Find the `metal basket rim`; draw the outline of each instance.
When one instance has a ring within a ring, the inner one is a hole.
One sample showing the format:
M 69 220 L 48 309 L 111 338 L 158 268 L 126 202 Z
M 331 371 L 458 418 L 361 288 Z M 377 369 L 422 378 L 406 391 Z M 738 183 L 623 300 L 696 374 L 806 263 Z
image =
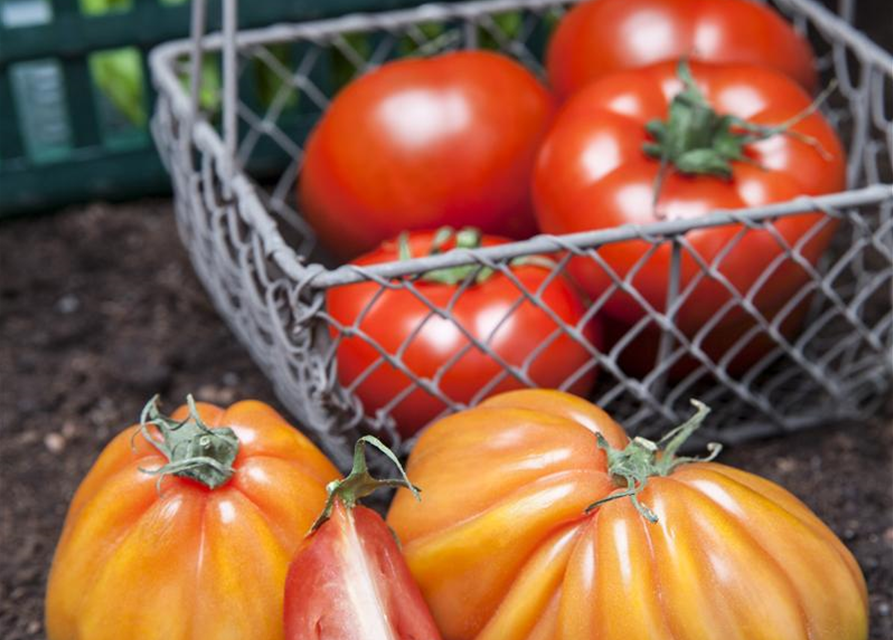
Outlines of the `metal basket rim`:
M 153 82 L 159 93 L 169 100 L 171 109 L 187 126 L 191 141 L 214 160 L 215 165 L 231 169 L 233 199 L 243 220 L 258 232 L 266 254 L 291 279 L 314 288 L 323 289 L 368 280 L 370 276 L 385 279 L 422 273 L 438 268 L 504 260 L 526 255 L 592 248 L 611 243 L 644 238 L 670 238 L 697 229 L 735 224 L 744 224 L 816 211 L 830 211 L 878 203 L 893 197 L 893 184 L 876 184 L 813 197 L 804 196 L 766 206 L 713 211 L 695 219 L 664 221 L 563 235 L 541 234 L 528 239 L 485 248 L 449 252 L 440 255 L 359 267 L 347 263 L 331 269 L 319 263 L 309 263 L 286 242 L 279 231 L 277 222 L 264 205 L 257 191 L 259 187 L 228 153 L 220 133 L 206 119 L 198 117 L 193 121 L 193 111 L 189 96 L 175 73 L 175 60 L 190 53 L 193 42 L 185 38 L 158 45 L 150 52 L 149 61 Z M 265 43 L 303 38 L 310 40 L 324 36 L 411 24 L 424 21 L 472 18 L 504 10 L 542 9 L 576 3 L 585 0 L 476 0 L 451 4 L 426 4 L 415 8 L 375 13 L 357 13 L 335 18 L 297 23 L 285 23 L 257 29 L 241 30 L 236 35 L 236 46 L 240 48 Z M 879 67 L 893 80 L 893 56 L 862 33 L 826 8 L 810 0 L 777 0 L 801 11 L 817 24 L 830 25 L 862 59 Z M 204 51 L 221 50 L 225 35 L 216 31 L 200 39 Z M 153 119 L 153 129 L 161 125 Z

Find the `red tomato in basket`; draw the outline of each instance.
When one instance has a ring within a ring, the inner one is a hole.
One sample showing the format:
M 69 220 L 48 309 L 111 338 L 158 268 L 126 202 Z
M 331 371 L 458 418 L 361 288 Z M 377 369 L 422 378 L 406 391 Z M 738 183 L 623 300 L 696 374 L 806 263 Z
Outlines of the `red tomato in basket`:
M 355 503 L 359 498 L 373 492 L 377 486 L 393 486 L 397 483 L 411 488 L 401 467 L 402 480 L 378 480 L 368 475 L 363 449 L 368 436 L 357 443 L 361 458 L 348 478 L 329 486 L 329 501 L 323 514 L 293 559 L 286 582 L 284 612 L 284 640 L 440 640 L 441 636 L 403 557 L 394 534 L 378 513 Z
M 709 118 L 700 107 L 698 117 L 719 129 L 718 114 L 730 114 L 756 125 L 778 125 L 810 107 L 810 97 L 788 77 L 767 68 L 748 65 L 690 65 L 699 90 L 681 82 L 684 66 L 673 62 L 611 75 L 579 92 L 563 109 L 540 152 L 534 178 L 534 197 L 540 224 L 545 232 L 560 234 L 669 220 L 695 219 L 717 209 L 751 207 L 840 190 L 845 187 L 845 157 L 837 136 L 821 115 L 815 112 L 794 124 L 789 132 L 740 146 L 741 159 L 721 159 L 712 145 L 742 132 L 740 122 L 720 137 L 711 137 L 670 161 L 654 204 L 661 161 L 654 155 L 659 136 L 670 137 L 666 123 L 673 108 L 675 124 L 691 123 L 691 112 L 680 120 L 682 95 L 716 110 Z M 810 280 L 809 269 L 828 247 L 836 225 L 833 219 L 816 213 L 783 217 L 759 229 L 746 230 L 740 225 L 695 229 L 684 236 L 679 290 L 687 297 L 676 311 L 674 324 L 716 362 L 725 356 L 732 371 L 747 367 L 776 342 L 771 332 L 792 333 L 810 297 L 797 297 Z M 671 245 L 666 242 L 655 248 L 642 240 L 605 244 L 597 252 L 620 278 L 627 278 L 647 304 L 659 312 L 665 312 L 671 262 Z M 593 259 L 577 257 L 568 267 L 577 281 L 594 298 L 607 292 L 613 281 Z M 609 320 L 630 328 L 647 314 L 635 296 L 620 292 L 610 295 L 603 309 Z M 627 368 L 641 374 L 655 365 L 657 325 L 653 323 L 626 351 Z M 710 155 L 712 166 L 690 167 L 704 153 Z M 703 130 L 682 132 L 690 141 L 704 136 Z M 779 327 L 758 327 L 754 314 Z M 711 266 L 712 274 L 704 278 L 699 262 Z M 797 260 L 785 256 L 787 246 L 799 255 Z M 745 348 L 731 347 L 744 336 Z
M 809 44 L 778 14 L 768 6 L 748 0 L 592 0 L 575 6 L 560 23 L 549 45 L 547 56 L 547 66 L 550 82 L 557 95 L 563 99 L 603 76 L 619 71 L 683 57 L 715 63 L 749 63 L 768 66 L 788 75 L 808 90 L 814 89 L 817 83 L 814 55 Z
M 303 212 L 326 246 L 342 258 L 352 258 L 405 230 L 472 225 L 486 232 L 517 238 L 527 238 L 536 232 L 529 189 L 535 155 L 554 114 L 554 100 L 532 74 L 509 58 L 482 50 L 444 54 L 430 59 L 408 59 L 389 63 L 351 83 L 335 98 L 308 140 L 298 188 Z
M 333 330 L 337 343 L 338 376 L 342 384 L 354 390 L 370 416 L 382 408 L 390 412 L 403 436 L 411 435 L 448 408 L 440 394 L 456 404 L 471 404 L 496 393 L 532 385 L 553 388 L 561 387 L 581 395 L 589 391 L 596 376 L 590 350 L 600 345 L 600 328 L 584 321 L 584 306 L 572 283 L 546 265 L 517 263 L 511 267 L 512 278 L 498 271 L 473 283 L 447 283 L 414 279 L 410 290 L 400 279 L 387 289 L 372 281 L 329 289 L 327 296 L 328 314 L 346 330 Z M 351 264 L 366 266 L 399 260 L 398 241 L 390 241 Z M 408 250 L 414 258 L 427 255 L 432 248 L 435 232 L 416 232 L 408 236 Z M 483 237 L 483 247 L 507 242 L 498 237 Z M 526 373 L 526 380 L 507 372 L 505 365 Z M 437 389 L 436 395 L 413 381 L 423 380 Z M 408 373 L 386 360 L 394 357 Z M 473 341 L 487 345 L 491 354 L 478 347 Z M 528 296 L 537 296 L 542 307 L 532 302 Z M 577 335 L 568 334 L 566 327 L 576 328 Z M 443 249 L 455 247 L 453 239 Z

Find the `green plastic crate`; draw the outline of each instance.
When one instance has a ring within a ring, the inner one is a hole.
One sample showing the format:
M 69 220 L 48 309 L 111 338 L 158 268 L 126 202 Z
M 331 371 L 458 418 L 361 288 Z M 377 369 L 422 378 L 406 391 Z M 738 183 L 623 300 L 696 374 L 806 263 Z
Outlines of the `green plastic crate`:
M 189 34 L 190 7 L 189 0 L 0 0 L 0 217 L 40 211 L 94 199 L 118 200 L 169 192 L 171 183 L 161 164 L 147 129 L 153 97 L 146 66 L 147 52 L 158 43 Z M 385 10 L 421 4 L 421 0 L 265 0 L 240 6 L 240 24 L 249 27 L 285 21 L 299 21 L 352 12 Z M 210 30 L 220 26 L 220 2 L 208 4 Z M 263 94 L 263 77 L 257 81 L 258 91 Z M 213 100 L 214 86 L 208 86 L 209 100 Z

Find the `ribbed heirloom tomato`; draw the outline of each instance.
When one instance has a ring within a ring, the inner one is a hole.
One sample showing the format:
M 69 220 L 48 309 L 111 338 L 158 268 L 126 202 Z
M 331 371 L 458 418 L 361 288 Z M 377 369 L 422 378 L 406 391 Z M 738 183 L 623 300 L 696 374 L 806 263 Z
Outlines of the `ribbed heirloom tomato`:
M 563 99 L 603 76 L 619 71 L 688 56 L 695 60 L 717 63 L 749 63 L 767 66 L 788 75 L 808 90 L 814 89 L 817 81 L 814 56 L 808 43 L 778 14 L 766 5 L 750 0 L 594 0 L 578 4 L 560 22 L 547 50 L 547 68 L 552 89 Z
M 821 114 L 811 112 L 811 98 L 787 77 L 762 66 L 667 63 L 608 76 L 575 95 L 560 113 L 538 156 L 533 189 L 538 219 L 544 232 L 560 234 L 661 221 L 695 219 L 715 210 L 750 207 L 842 190 L 845 185 L 845 157 L 837 136 Z M 782 333 L 794 330 L 809 298 L 798 297 L 810 276 L 805 264 L 815 264 L 828 247 L 837 224 L 817 213 L 780 217 L 770 228 L 745 231 L 740 224 L 698 229 L 685 234 L 678 291 L 688 296 L 675 312 L 673 322 L 689 339 L 699 334 L 705 352 L 718 362 L 741 336 L 756 336 L 753 312 L 734 300 L 744 298 L 770 322 L 783 311 Z M 665 313 L 673 251 L 669 241 L 657 247 L 639 240 L 606 244 L 597 250 L 609 267 L 633 286 L 656 311 Z M 603 294 L 614 281 L 595 261 L 585 257 L 572 260 L 568 270 L 593 299 Z M 617 292 L 605 303 L 604 316 L 628 328 L 646 316 L 645 307 L 631 295 Z M 732 368 L 742 369 L 771 346 L 751 337 Z M 639 374 L 654 366 L 654 349 L 640 348 L 625 364 Z M 700 262 L 716 271 L 704 277 Z M 654 337 L 645 332 L 641 344 Z
M 428 380 L 452 401 L 467 404 L 482 397 L 525 386 L 525 381 L 507 372 L 504 365 L 523 371 L 532 385 L 554 387 L 565 385 L 573 393 L 586 394 L 596 377 L 589 350 L 601 343 L 598 324 L 584 320 L 585 309 L 574 286 L 565 278 L 553 275 L 554 265 L 540 259 L 514 261 L 510 266 L 512 277 L 473 265 L 429 272 L 412 281 L 412 289 L 396 281 L 390 289 L 373 280 L 328 289 L 327 312 L 342 329 L 336 353 L 339 379 L 344 386 L 352 386 L 369 414 L 387 406 L 401 433 L 408 437 L 448 408 L 438 396 L 415 383 L 417 379 Z M 351 263 L 366 266 L 452 250 L 504 244 L 506 240 L 467 229 L 456 233 L 446 228 L 436 232 L 416 232 L 382 244 L 379 249 Z M 399 361 L 410 373 L 385 360 L 383 353 Z M 577 330 L 575 336 L 558 323 Z
M 73 498 L 51 570 L 45 607 L 48 640 L 275 640 L 283 638 L 282 606 L 286 573 L 293 554 L 326 502 L 326 485 L 341 475 L 322 453 L 269 406 L 251 400 L 224 409 L 205 403 L 180 408 L 169 418 L 160 414 L 153 400 L 147 408 L 144 431 L 139 425 L 123 431 L 108 445 Z
M 554 100 L 532 74 L 511 59 L 484 50 L 447 53 L 428 59 L 407 59 L 389 63 L 349 84 L 333 101 L 308 140 L 299 183 L 299 198 L 306 216 L 325 244 L 342 258 L 352 258 L 405 230 L 472 225 L 490 233 L 524 239 L 536 231 L 529 191 L 534 158 L 554 112 Z
M 831 531 L 800 501 L 780 487 L 754 475 L 719 464 L 677 457 L 678 448 L 704 417 L 707 408 L 658 443 L 627 438 L 620 426 L 601 410 L 576 397 L 554 391 L 524 390 L 493 397 L 479 406 L 438 421 L 422 434 L 408 460 L 407 473 L 424 491 L 425 509 L 415 509 L 411 494 L 399 491 L 387 519 L 403 542 L 404 554 L 445 640 L 865 640 L 867 636 L 867 592 L 855 559 Z

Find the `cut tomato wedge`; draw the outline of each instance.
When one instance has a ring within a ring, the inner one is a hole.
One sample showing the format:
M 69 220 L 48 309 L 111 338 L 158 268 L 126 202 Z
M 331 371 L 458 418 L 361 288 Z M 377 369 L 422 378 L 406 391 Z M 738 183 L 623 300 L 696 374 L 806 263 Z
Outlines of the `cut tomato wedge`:
M 366 442 L 383 449 L 396 462 L 394 455 L 374 438 L 367 436 L 358 441 L 354 459 L 354 468 L 348 478 L 329 484 L 329 499 L 325 510 L 292 561 L 286 583 L 285 606 L 285 640 L 440 640 L 440 635 L 420 591 L 407 567 L 394 534 L 375 511 L 357 504 L 358 500 L 381 486 L 407 486 L 415 490 L 406 478 L 387 480 L 374 479 L 367 471 L 364 450 Z

